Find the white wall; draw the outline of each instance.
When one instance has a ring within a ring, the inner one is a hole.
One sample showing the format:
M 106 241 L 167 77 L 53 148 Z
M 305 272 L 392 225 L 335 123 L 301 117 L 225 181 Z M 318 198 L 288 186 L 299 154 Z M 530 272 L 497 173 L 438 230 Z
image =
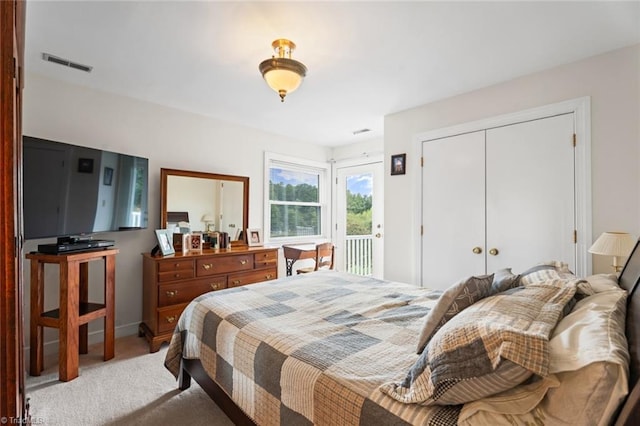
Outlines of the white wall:
M 330 159 L 331 149 L 276 135 L 153 104 L 56 81 L 28 73 L 24 92 L 23 119 L 23 134 L 32 136 L 149 158 L 149 226 L 147 230 L 99 234 L 100 238 L 115 240 L 119 253 L 116 260 L 116 336 L 134 334 L 142 317 L 142 252 L 147 252 L 156 244 L 154 230 L 160 223 L 160 167 L 250 176 L 249 227 L 262 227 L 263 215 L 263 183 L 264 151 L 279 152 L 295 157 L 324 161 Z M 49 265 L 46 269 L 45 309 L 57 308 L 58 283 L 56 266 Z M 101 287 L 91 282 L 101 282 L 101 263 L 93 261 L 90 265 L 90 301 L 101 301 Z M 29 261 L 24 260 L 25 343 L 29 347 Z M 102 321 L 95 321 L 90 324 L 90 341 L 102 341 Z M 28 252 L 37 250 L 37 244 L 50 243 L 52 239 L 27 241 L 24 250 Z M 45 343 L 57 341 L 57 330 L 45 329 Z M 55 345 L 47 345 L 44 352 L 50 352 Z M 284 275 L 283 264 L 280 273 Z
M 382 137 L 378 138 L 365 140 L 346 145 L 333 147 L 333 152 L 332 159 L 336 161 L 347 160 L 352 160 L 363 159 L 367 157 L 381 154 L 384 150 L 384 141 Z
M 416 135 L 428 131 L 586 96 L 591 96 L 592 230 L 594 239 L 604 231 L 626 231 L 637 237 L 640 233 L 640 176 L 639 172 L 640 150 L 640 45 L 635 45 L 581 61 L 526 76 L 507 82 L 390 115 L 385 117 L 385 163 L 393 154 L 407 153 L 407 175 L 385 176 L 385 215 L 386 229 L 385 252 L 385 278 L 399 281 L 417 283 L 419 279 L 416 272 L 418 257 L 414 250 L 419 241 L 419 205 L 420 167 Z M 610 272 L 611 259 L 593 256 L 594 272 Z

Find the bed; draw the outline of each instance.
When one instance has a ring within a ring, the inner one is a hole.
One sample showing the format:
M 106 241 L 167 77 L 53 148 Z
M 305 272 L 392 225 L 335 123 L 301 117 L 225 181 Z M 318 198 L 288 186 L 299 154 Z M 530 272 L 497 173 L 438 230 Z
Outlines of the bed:
M 180 389 L 189 388 L 192 377 L 236 424 L 276 425 L 319 424 L 410 425 L 572 423 L 582 415 L 588 424 L 640 425 L 640 292 L 635 290 L 640 279 L 640 250 L 637 243 L 619 277 L 609 276 L 575 277 L 558 262 L 541 263 L 517 275 L 507 270 L 490 276 L 465 278 L 444 293 L 408 285 L 331 271 L 324 271 L 210 293 L 197 297 L 184 311 L 178 323 L 165 358 L 165 365 L 178 379 Z M 515 321 L 501 310 L 518 310 L 517 327 L 524 323 L 525 337 L 511 330 Z M 462 304 L 459 295 L 477 294 Z

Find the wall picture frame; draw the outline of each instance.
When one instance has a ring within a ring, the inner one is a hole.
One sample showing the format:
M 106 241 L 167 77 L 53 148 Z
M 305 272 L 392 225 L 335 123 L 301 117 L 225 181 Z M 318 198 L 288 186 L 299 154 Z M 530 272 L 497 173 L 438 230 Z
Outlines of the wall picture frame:
M 93 168 L 94 162 L 93 158 L 79 158 L 78 161 L 78 172 L 81 173 L 93 173 Z
M 248 228 L 246 233 L 247 237 L 247 242 L 248 246 L 262 246 L 264 245 L 263 238 L 262 229 L 258 228 Z
M 156 229 L 155 232 L 158 243 L 158 247 L 159 247 L 162 254 L 164 256 L 175 254 L 175 250 L 173 244 L 173 237 L 169 230 L 165 229 Z
M 391 175 L 404 175 L 406 172 L 406 153 L 401 154 L 391 155 Z

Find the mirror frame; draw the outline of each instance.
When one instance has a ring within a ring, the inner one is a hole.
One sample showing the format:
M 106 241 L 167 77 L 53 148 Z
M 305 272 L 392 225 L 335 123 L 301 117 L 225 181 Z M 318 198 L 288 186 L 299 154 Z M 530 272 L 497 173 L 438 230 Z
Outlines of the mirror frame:
M 161 220 L 160 227 L 164 230 L 167 226 L 167 180 L 169 176 L 175 176 L 190 177 L 217 180 L 235 181 L 243 183 L 243 226 L 242 230 L 244 235 L 248 227 L 249 197 L 249 177 L 202 172 L 194 171 L 171 169 L 161 168 Z M 244 243 L 246 240 L 246 236 L 240 242 Z

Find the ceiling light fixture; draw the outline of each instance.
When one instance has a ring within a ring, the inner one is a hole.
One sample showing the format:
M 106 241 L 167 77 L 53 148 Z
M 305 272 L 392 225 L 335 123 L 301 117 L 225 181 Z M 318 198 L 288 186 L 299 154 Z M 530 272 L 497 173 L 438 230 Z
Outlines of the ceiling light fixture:
M 306 66 L 300 62 L 290 58 L 291 54 L 297 45 L 286 39 L 278 39 L 272 42 L 272 46 L 276 54 L 270 59 L 265 60 L 260 63 L 259 69 L 263 77 L 269 86 L 278 93 L 283 103 L 286 95 L 296 90 L 300 85 L 307 72 Z

